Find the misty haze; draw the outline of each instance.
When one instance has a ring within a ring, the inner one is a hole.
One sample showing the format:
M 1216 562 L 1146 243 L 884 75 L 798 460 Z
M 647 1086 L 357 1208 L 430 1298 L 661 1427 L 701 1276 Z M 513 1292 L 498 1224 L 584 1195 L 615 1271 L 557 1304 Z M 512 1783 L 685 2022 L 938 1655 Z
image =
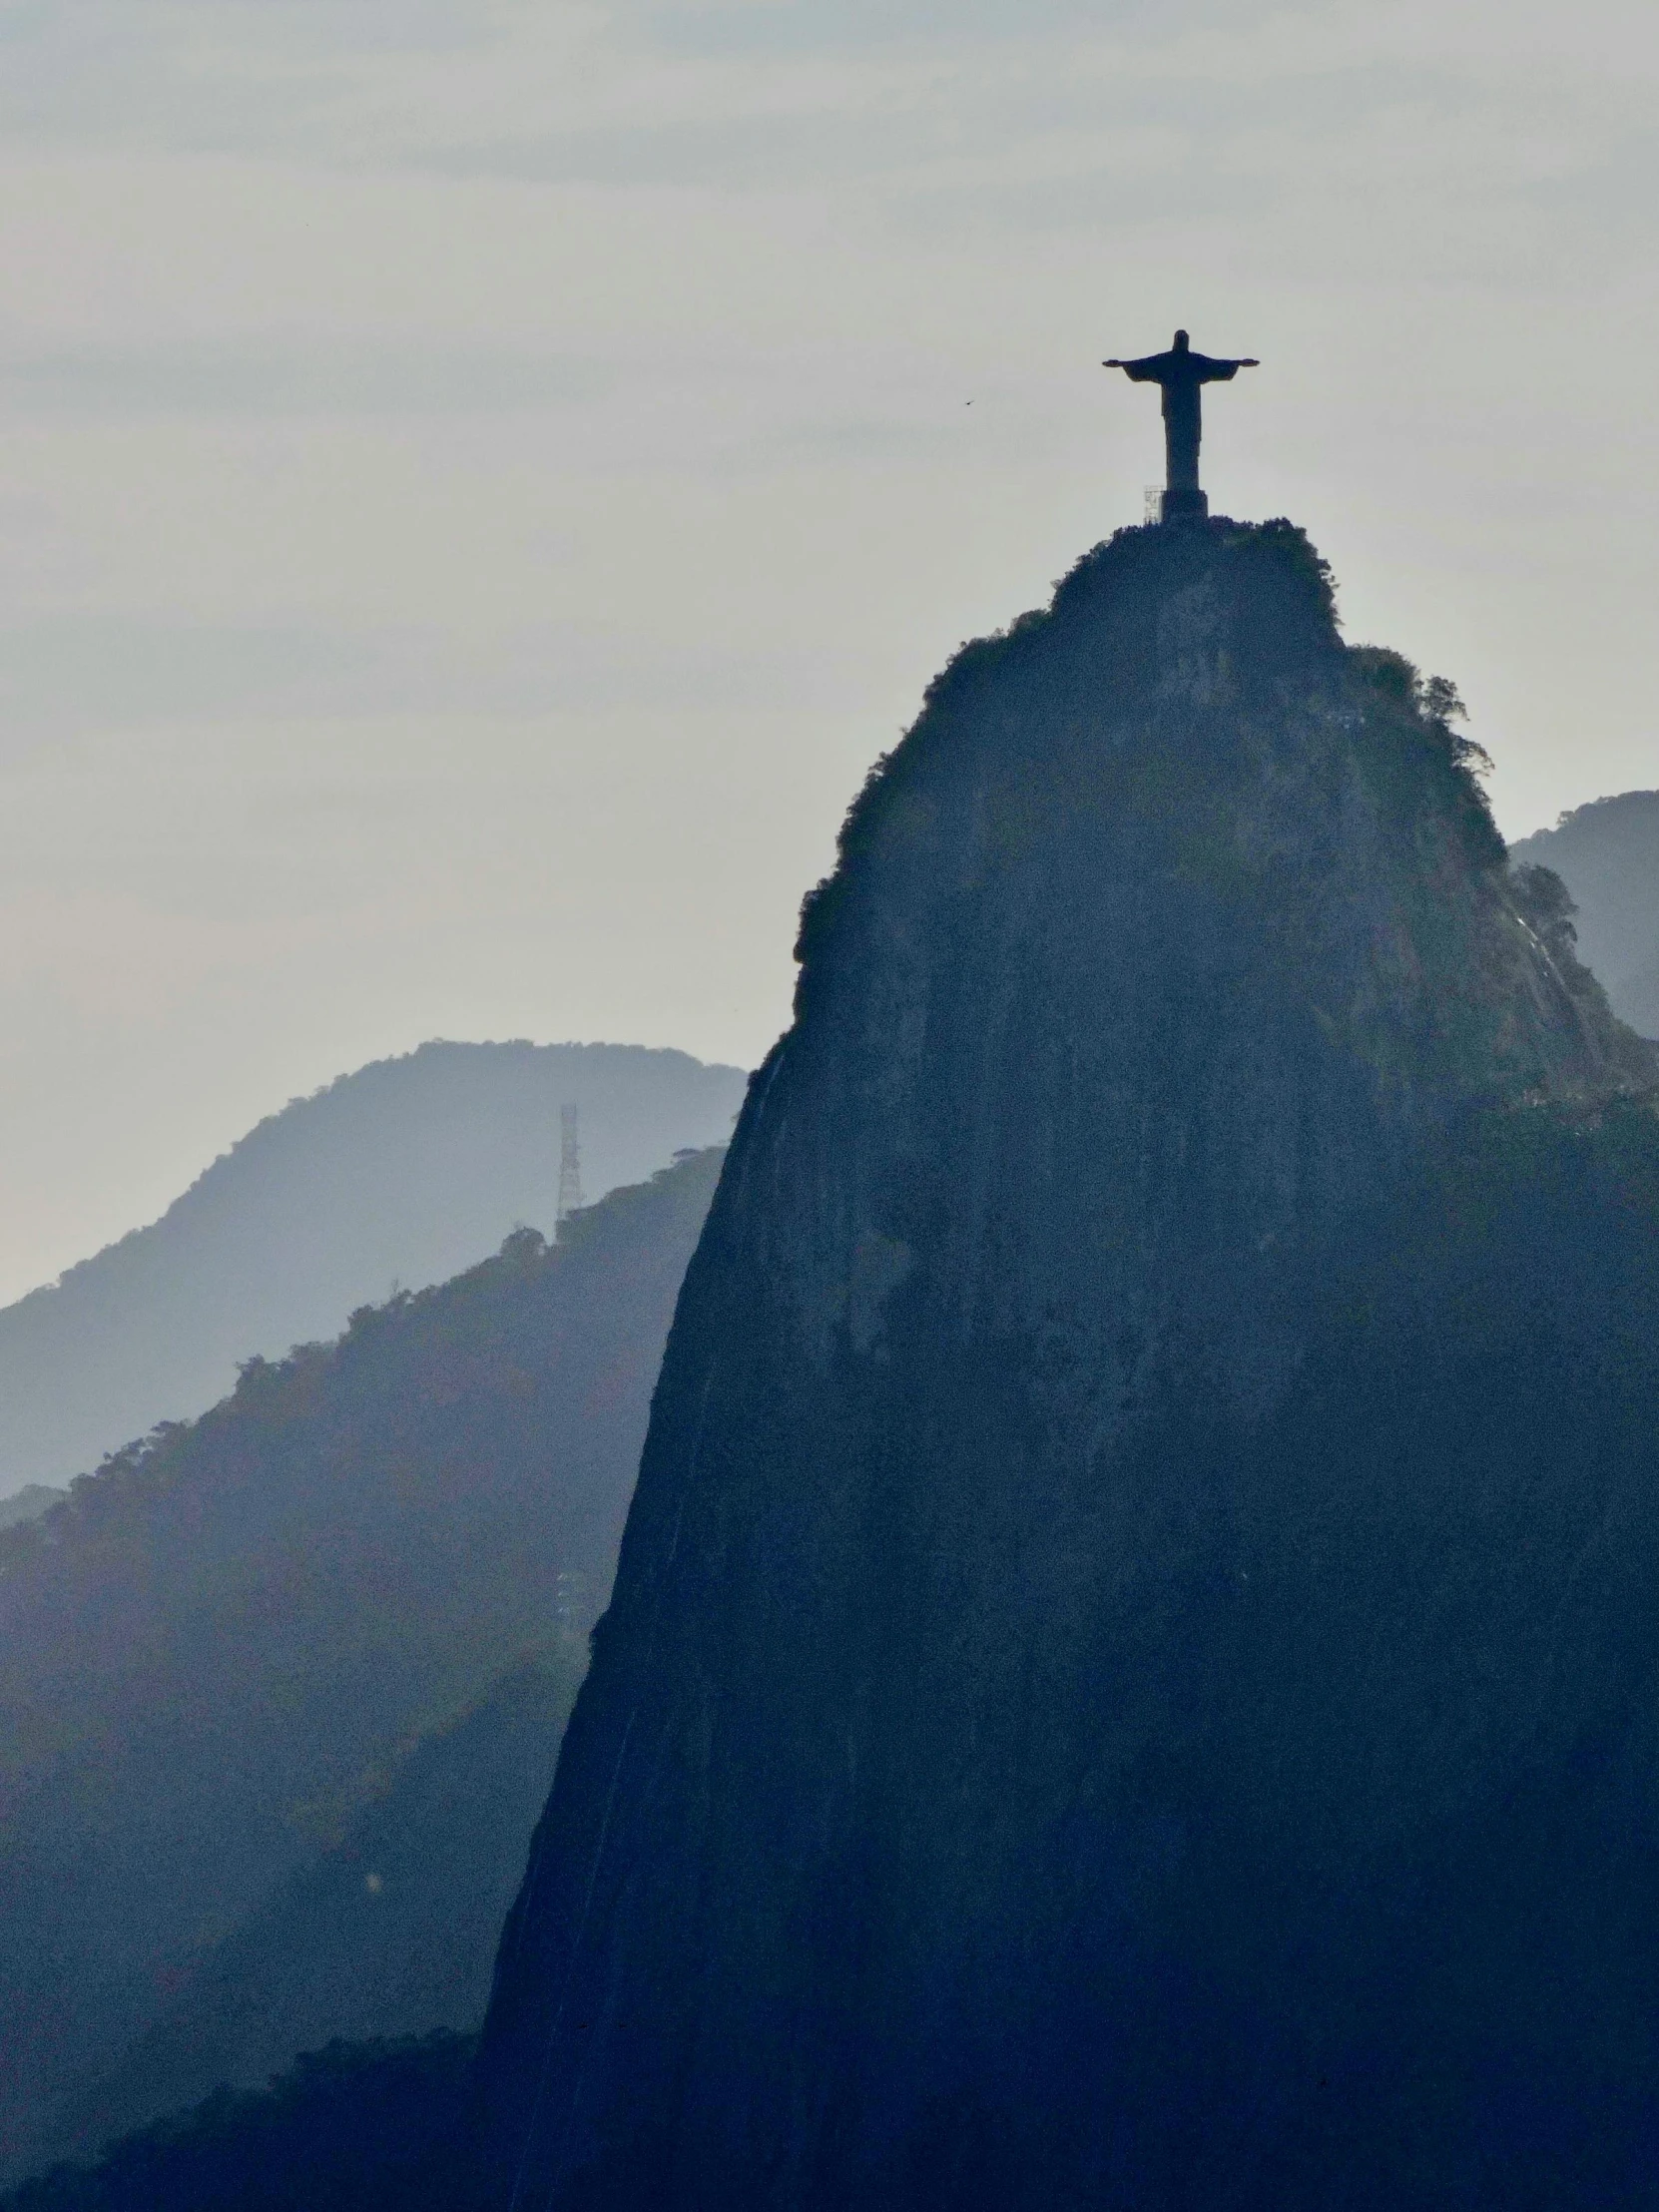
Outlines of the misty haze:
M 0 1087 L 0 2212 L 1659 2212 L 1659 635 L 1652 624 L 1654 21 L 1634 0 L 1428 4 L 606 0 L 589 7 L 50 3 L 4 21 Z

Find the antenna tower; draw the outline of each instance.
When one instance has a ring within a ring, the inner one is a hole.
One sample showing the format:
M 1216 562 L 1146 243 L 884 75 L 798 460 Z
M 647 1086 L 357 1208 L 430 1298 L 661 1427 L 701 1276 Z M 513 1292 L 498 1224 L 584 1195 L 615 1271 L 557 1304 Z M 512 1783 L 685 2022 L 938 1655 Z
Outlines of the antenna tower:
M 556 1222 L 584 1206 L 580 1175 L 579 1112 L 575 1104 L 567 1104 L 560 1107 L 561 1136 L 559 1181 L 556 1214 Z

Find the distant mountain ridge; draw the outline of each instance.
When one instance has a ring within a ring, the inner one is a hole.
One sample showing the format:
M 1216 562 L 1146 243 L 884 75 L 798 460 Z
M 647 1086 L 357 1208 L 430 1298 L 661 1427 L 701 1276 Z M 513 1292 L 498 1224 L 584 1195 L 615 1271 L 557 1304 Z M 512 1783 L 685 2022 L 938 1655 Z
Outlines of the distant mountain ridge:
M 1575 919 L 1580 955 L 1602 981 L 1615 1012 L 1644 1035 L 1659 1038 L 1659 791 L 1634 791 L 1597 800 L 1561 817 L 1555 827 L 1518 841 L 1511 848 L 1517 860 L 1547 866 L 1562 877 L 1579 909 Z
M 586 1198 L 647 1177 L 679 1151 L 725 1141 L 744 1090 L 745 1072 L 675 1051 L 617 1044 L 433 1043 L 399 1057 L 372 1063 L 266 1118 L 211 1166 L 162 1216 L 0 1312 L 0 1497 L 29 1481 L 61 1482 L 162 1420 L 195 1416 L 233 1386 L 238 1361 L 337 1334 L 355 1307 L 449 1278 L 494 1251 L 517 1223 L 552 1231 L 559 1169 L 559 1107 L 578 1107 Z
M 0 1529 L 5 1529 L 36 1517 L 64 1499 L 68 1492 L 60 1487 L 29 1482 L 20 1490 L 0 1498 Z

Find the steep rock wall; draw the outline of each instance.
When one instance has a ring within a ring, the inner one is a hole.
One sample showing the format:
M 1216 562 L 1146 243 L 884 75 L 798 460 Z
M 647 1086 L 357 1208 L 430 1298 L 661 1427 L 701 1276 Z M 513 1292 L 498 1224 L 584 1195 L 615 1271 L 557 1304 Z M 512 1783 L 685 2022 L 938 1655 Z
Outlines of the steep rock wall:
M 1527 1765 L 1538 1671 L 1507 1705 L 1487 1692 L 1560 1560 L 1547 1545 L 1491 1595 L 1478 1530 L 1449 1535 L 1461 1448 L 1490 1542 L 1526 1548 L 1542 1470 L 1509 1475 L 1437 1373 L 1544 1373 L 1561 1328 L 1503 1289 L 1526 1274 L 1489 1222 L 1475 1236 L 1461 1299 L 1417 1256 L 1419 1295 L 1388 1304 L 1414 1224 L 1461 1221 L 1491 1125 L 1649 1156 L 1652 1059 L 1529 921 L 1460 748 L 1403 662 L 1343 648 L 1324 570 L 1297 531 L 1225 525 L 1125 533 L 1080 564 L 1047 611 L 961 653 L 849 815 L 837 873 L 807 902 L 796 1023 L 756 1078 L 672 1334 L 615 1590 L 501 1954 L 482 2064 L 484 2198 L 516 2208 L 981 2207 L 1414 2202 L 1412 2176 L 1378 2150 L 1424 2093 L 1382 2060 L 1439 2005 L 1469 2081 L 1491 2055 L 1472 2002 L 1415 1988 L 1379 1931 L 1421 1907 L 1448 1823 L 1506 1820 Z M 1586 1166 L 1562 1220 L 1642 1212 L 1645 1170 Z M 1634 1628 L 1594 1678 L 1629 1689 L 1654 1654 Z M 1627 1483 L 1653 1438 L 1626 1406 L 1614 1480 Z M 1640 1235 L 1597 1263 L 1648 1296 Z M 1440 1544 L 1466 1563 L 1448 1593 L 1424 1567 Z M 1474 2089 L 1431 2123 L 1464 2143 Z

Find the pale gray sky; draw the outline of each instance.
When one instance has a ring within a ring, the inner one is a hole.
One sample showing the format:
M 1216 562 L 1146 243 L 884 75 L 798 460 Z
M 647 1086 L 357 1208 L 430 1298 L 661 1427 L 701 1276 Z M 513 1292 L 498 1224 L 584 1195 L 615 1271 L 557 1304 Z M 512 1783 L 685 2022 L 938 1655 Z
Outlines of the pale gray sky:
M 1391 643 L 1463 687 L 1512 833 L 1600 793 L 1657 782 L 1655 568 L 1659 20 L 1649 0 L 0 0 L 0 1297 L 13 1295 L 159 1209 L 219 1149 L 285 1096 L 428 1035 L 625 1038 L 753 1061 L 786 1018 L 795 904 L 826 863 L 842 805 L 955 643 L 1038 602 L 1079 551 L 1139 511 L 1161 464 L 1155 405 L 1096 365 L 1191 325 L 1197 344 L 1265 362 L 1210 409 L 1206 473 L 1218 510 L 1302 520 L 1337 568 L 1351 637 Z

